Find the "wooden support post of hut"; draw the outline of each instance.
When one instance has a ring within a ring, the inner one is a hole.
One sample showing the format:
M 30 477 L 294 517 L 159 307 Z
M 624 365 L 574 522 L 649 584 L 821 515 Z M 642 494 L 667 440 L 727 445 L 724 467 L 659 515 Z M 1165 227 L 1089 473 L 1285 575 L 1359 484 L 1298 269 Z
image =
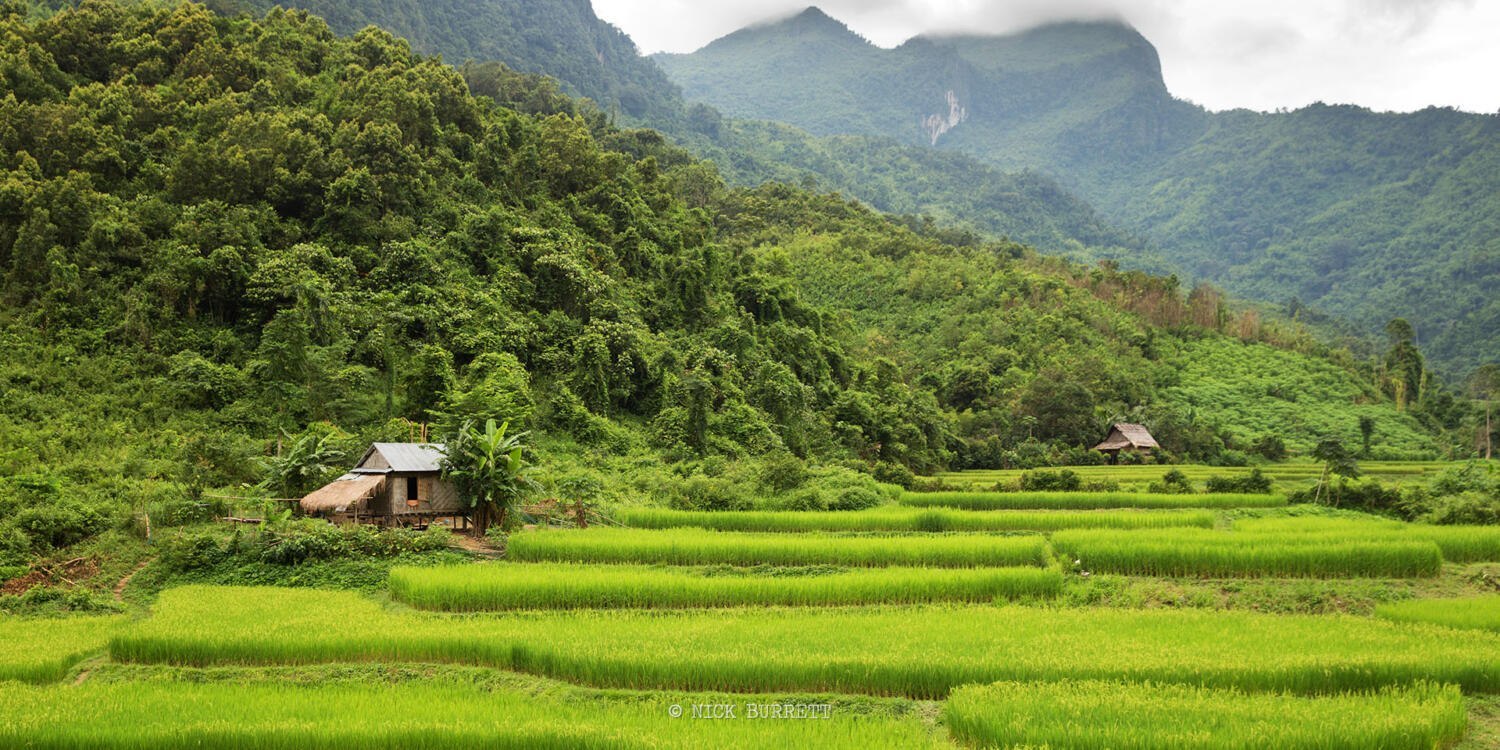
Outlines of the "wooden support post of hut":
M 363 522 L 391 526 L 424 526 L 439 518 L 451 518 L 456 522 L 466 516 L 455 487 L 441 476 L 441 462 L 445 448 L 441 443 L 374 443 L 351 471 L 302 499 L 301 506 L 308 514 L 328 517 L 336 521 Z
M 1108 455 L 1111 463 L 1116 463 L 1121 452 L 1137 453 L 1143 457 L 1149 456 L 1153 450 L 1161 448 L 1144 425 L 1125 423 L 1115 423 L 1104 441 L 1096 445 L 1094 449 Z

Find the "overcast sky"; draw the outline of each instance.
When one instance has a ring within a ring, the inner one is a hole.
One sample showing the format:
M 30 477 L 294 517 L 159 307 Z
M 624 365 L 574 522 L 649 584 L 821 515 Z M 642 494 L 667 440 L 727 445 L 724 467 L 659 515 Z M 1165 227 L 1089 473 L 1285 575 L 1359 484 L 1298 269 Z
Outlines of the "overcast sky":
M 1379 110 L 1409 111 L 1433 104 L 1492 114 L 1500 108 L 1500 0 L 827 0 L 815 4 L 876 44 L 890 48 L 912 36 L 931 31 L 1009 32 L 1052 20 L 1119 18 L 1139 29 L 1159 50 L 1167 85 L 1174 94 L 1215 110 L 1242 107 L 1264 110 L 1298 107 L 1316 101 L 1359 104 Z M 688 52 L 750 23 L 788 16 L 812 3 L 807 0 L 592 0 L 597 14 L 631 35 L 643 52 Z

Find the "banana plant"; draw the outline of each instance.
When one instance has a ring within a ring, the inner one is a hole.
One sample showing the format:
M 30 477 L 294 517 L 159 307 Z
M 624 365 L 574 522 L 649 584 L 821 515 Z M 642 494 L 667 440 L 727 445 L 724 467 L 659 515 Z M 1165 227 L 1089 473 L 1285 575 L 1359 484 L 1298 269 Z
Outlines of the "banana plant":
M 474 533 L 482 537 L 493 522 L 504 529 L 511 520 L 521 499 L 538 485 L 531 475 L 534 468 L 525 456 L 524 432 L 509 434 L 509 421 L 498 424 L 490 418 L 481 430 L 471 421 L 465 422 L 454 438 L 449 441 L 442 464 L 443 476 L 455 484 L 463 504 L 474 512 Z

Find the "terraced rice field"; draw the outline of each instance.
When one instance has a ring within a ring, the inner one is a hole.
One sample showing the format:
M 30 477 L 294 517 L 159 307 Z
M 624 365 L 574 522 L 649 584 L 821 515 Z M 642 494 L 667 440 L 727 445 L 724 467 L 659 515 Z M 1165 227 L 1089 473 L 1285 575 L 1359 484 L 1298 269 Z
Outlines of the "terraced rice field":
M 1462 563 L 1483 562 L 1500 562 L 1500 526 L 1441 526 L 1405 523 L 1391 520 L 1351 520 L 1344 518 L 1250 518 L 1235 521 L 1233 527 L 1236 532 L 1281 540 L 1301 539 L 1308 542 L 1354 542 L 1425 541 L 1438 545 L 1446 561 Z
M 1206 510 L 1118 511 L 970 511 L 939 508 L 928 509 L 885 507 L 866 511 L 850 512 L 807 512 L 761 511 L 710 512 L 644 508 L 625 509 L 616 514 L 616 520 L 630 527 L 655 529 L 693 527 L 726 531 L 788 532 L 849 532 L 1046 531 L 1071 528 L 1116 528 L 1213 527 L 1217 520 L 1216 514 Z
M 1256 694 L 1178 685 L 1135 685 L 1097 682 L 1008 683 L 957 688 L 946 703 L 945 716 L 953 735 L 971 745 L 982 747 L 1114 748 L 1118 750 L 1149 750 L 1190 747 L 1212 750 L 1248 750 L 1271 747 L 1280 750 L 1429 750 L 1461 738 L 1467 723 L 1463 699 L 1458 689 L 1425 683 L 1368 693 L 1302 697 L 1274 693 Z
M 950 567 L 1045 565 L 1050 562 L 1046 540 L 1040 536 L 1004 536 L 985 534 L 866 536 L 798 535 L 712 531 L 692 528 L 656 530 L 622 529 L 559 530 L 513 534 L 508 543 L 508 558 L 518 561 L 557 561 L 574 562 L 759 565 L 814 565 L 883 566 L 898 565 Z
M 1271 494 L 1228 494 L 1224 493 L 1168 494 L 1113 492 L 906 492 L 899 499 L 901 505 L 913 507 L 943 507 L 973 510 L 1084 510 L 1134 508 L 1143 509 L 1207 508 L 1253 508 L 1286 506 L 1286 496 Z
M 1215 530 L 1183 529 L 1142 531 L 1096 530 L 1065 530 L 1053 534 L 1052 541 L 1057 550 L 1092 571 L 1154 576 L 1234 577 L 1373 577 L 1394 578 L 1435 576 L 1442 570 L 1443 556 L 1439 546 L 1430 541 L 1406 538 L 1360 539 L 1348 540 L 1338 536 L 1283 534 L 1249 534 Z
M 1062 587 L 1061 571 L 1034 567 L 1002 567 L 953 569 L 887 568 L 766 575 L 754 575 L 731 571 L 614 565 L 528 564 L 453 565 L 439 568 L 396 568 L 390 573 L 390 590 L 397 599 L 422 609 L 452 611 L 487 611 L 521 609 L 730 607 L 735 606 L 821 606 L 863 604 L 907 604 L 933 602 L 986 602 L 1002 599 L 1054 597 Z
M 92 684 L 40 687 L 0 682 L 0 747 L 97 748 L 108 750 L 194 750 L 227 747 L 262 750 L 349 749 L 574 750 L 649 748 L 734 748 L 807 747 L 859 750 L 875 747 L 924 748 L 942 747 L 919 722 L 843 713 L 816 720 L 715 721 L 691 719 L 692 706 L 737 705 L 742 716 L 752 704 L 767 712 L 809 705 L 806 696 L 661 695 L 660 700 L 562 701 L 513 690 L 488 691 L 443 684 L 296 686 L 277 684 L 199 684 L 181 682 Z M 667 705 L 686 706 L 687 717 L 672 717 Z
M 61 679 L 73 665 L 88 654 L 101 650 L 115 631 L 124 621 L 124 617 L 81 617 L 62 619 L 23 619 L 0 616 L 0 680 L 18 680 L 32 682 L 46 682 Z
M 942 699 L 955 687 L 971 683 L 1106 679 L 1312 694 L 1432 681 L 1483 692 L 1500 692 L 1500 634 L 1343 616 L 1277 616 L 1238 612 L 1053 609 L 1018 606 L 944 606 L 776 609 L 728 615 L 722 611 L 649 612 L 626 610 L 456 617 L 385 610 L 368 598 L 346 592 L 230 587 L 185 587 L 164 592 L 151 618 L 128 626 L 110 642 L 110 655 L 119 661 L 199 666 L 354 662 L 448 662 L 511 669 L 603 688 L 748 692 L 816 691 Z
M 1500 692 L 1500 596 L 1399 601 L 1376 607 L 1376 616 L 1263 614 L 1247 609 L 1124 609 L 1081 605 L 1092 587 L 1131 579 L 1089 573 L 1163 577 L 1162 586 L 1334 586 L 1312 578 L 1366 578 L 1336 584 L 1449 591 L 1461 568 L 1444 564 L 1500 562 L 1500 528 L 1425 526 L 1281 508 L 1281 496 L 1152 496 L 977 492 L 902 498 L 932 507 L 890 506 L 859 512 L 704 512 L 630 508 L 615 516 L 628 527 L 517 532 L 508 536 L 508 560 L 439 567 L 396 566 L 383 593 L 260 587 L 191 586 L 169 589 L 142 616 L 0 621 L 0 745 L 48 748 L 674 748 L 678 747 L 959 748 L 1406 748 L 1480 747 L 1494 729 L 1484 710 Z M 1157 502 L 1208 506 L 1138 509 L 1109 506 Z M 746 719 L 750 704 L 783 712 Z M 303 672 L 351 681 L 326 685 Z M 1492 569 L 1475 566 L 1461 575 L 1484 577 Z
M 1376 611 L 1377 616 L 1395 621 L 1432 623 L 1457 628 L 1470 628 L 1500 633 L 1500 595 L 1446 599 L 1422 599 L 1391 603 L 1380 606 Z

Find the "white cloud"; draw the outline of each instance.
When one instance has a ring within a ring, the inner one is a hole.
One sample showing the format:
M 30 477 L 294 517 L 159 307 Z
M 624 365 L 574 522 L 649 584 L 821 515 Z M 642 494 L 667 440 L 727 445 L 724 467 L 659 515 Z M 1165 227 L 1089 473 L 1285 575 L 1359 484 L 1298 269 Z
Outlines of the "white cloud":
M 1006 33 L 1053 20 L 1119 18 L 1131 23 L 1159 48 L 1166 82 L 1174 94 L 1216 110 L 1240 107 L 1265 110 L 1303 106 L 1314 101 L 1361 104 L 1378 110 L 1410 111 L 1433 104 L 1489 113 L 1500 109 L 1500 45 L 1493 39 L 1500 28 L 1500 0 L 1054 0 L 827 0 L 818 6 L 876 44 L 889 47 L 923 32 L 952 31 Z M 810 0 L 593 0 L 597 14 L 630 34 L 644 52 L 688 52 L 745 25 L 798 12 Z

